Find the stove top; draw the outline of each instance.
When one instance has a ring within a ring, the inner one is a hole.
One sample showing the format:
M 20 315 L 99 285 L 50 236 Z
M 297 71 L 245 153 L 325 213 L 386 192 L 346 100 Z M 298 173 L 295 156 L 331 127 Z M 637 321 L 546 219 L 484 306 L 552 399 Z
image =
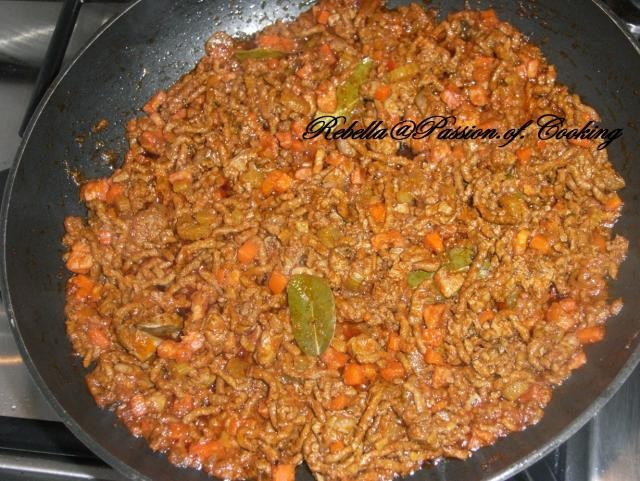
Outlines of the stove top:
M 69 432 L 35 386 L 20 356 L 10 330 L 4 306 L 0 302 L 0 481 L 66 481 L 72 479 L 116 481 L 124 478 L 97 458 Z M 531 467 L 515 476 L 511 481 L 623 481 L 640 480 L 640 365 L 618 392 L 596 417 L 559 448 Z M 18 132 L 32 93 L 62 2 L 24 1 L 3 1 L 0 22 L 0 102 L 4 113 L 0 127 L 0 170 L 7 169 L 11 164 L 20 141 Z M 103 23 L 126 7 L 129 2 L 93 2 L 83 5 L 65 56 L 66 62 Z M 640 0 L 608 0 L 609 6 L 622 16 L 633 33 L 640 36 Z

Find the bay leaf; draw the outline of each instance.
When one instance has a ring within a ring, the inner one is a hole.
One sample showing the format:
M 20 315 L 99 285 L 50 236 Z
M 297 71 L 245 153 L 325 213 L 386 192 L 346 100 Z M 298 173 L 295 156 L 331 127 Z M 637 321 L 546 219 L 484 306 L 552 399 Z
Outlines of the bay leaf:
M 330 286 L 326 280 L 317 276 L 306 274 L 298 274 L 291 277 L 287 289 L 287 294 L 293 334 L 297 344 L 304 353 L 311 356 L 319 356 L 328 348 L 335 332 L 336 314 L 334 299 Z
M 434 274 L 435 273 L 423 270 L 414 270 L 409 272 L 407 276 L 407 282 L 409 286 L 413 289 L 417 288 L 421 284 L 425 281 L 433 278 Z

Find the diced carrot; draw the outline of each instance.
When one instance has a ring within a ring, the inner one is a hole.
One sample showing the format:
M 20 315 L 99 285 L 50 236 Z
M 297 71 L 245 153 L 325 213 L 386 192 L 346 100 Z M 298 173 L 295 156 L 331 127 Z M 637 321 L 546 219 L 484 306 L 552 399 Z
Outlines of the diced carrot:
M 322 9 L 324 10 L 321 10 L 317 13 L 316 18 L 317 23 L 325 25 L 327 24 L 330 16 L 330 12 L 327 10 Z
M 229 194 L 227 190 L 224 186 L 222 187 L 214 190 L 212 196 L 214 200 L 220 200 L 228 197 L 230 195 Z
M 105 199 L 107 203 L 111 204 L 124 193 L 124 185 L 117 183 L 113 183 L 109 188 L 106 194 L 106 198 Z
M 339 440 L 338 441 L 332 442 L 329 447 L 330 453 L 334 454 L 342 450 L 345 446 L 343 442 Z
M 265 400 L 263 399 L 257 403 L 257 413 L 265 419 L 269 419 L 269 403 Z
M 491 128 L 498 129 L 499 126 L 497 120 L 494 118 L 490 118 L 486 120 L 479 123 L 477 127 L 481 129 L 489 129 Z
M 524 164 L 528 163 L 531 158 L 532 154 L 533 151 L 531 147 L 522 147 L 524 148 L 519 148 L 516 152 L 516 156 L 520 162 Z
M 226 266 L 222 266 L 218 268 L 217 268 L 214 273 L 216 280 L 220 286 L 224 286 L 227 276 L 227 268 L 224 267 Z
M 485 27 L 489 28 L 493 28 L 497 26 L 499 21 L 494 9 L 488 9 L 480 12 L 481 22 Z
M 279 464 L 272 467 L 272 481 L 295 481 L 295 464 Z
M 68 284 L 69 293 L 77 300 L 84 300 L 90 297 L 94 292 L 94 288 L 96 287 L 96 283 L 92 279 L 87 276 L 79 274 L 69 279 Z
M 93 265 L 93 260 L 90 247 L 86 242 L 80 241 L 76 241 L 72 246 L 71 251 L 65 265 L 68 270 L 77 274 L 87 274 Z
M 350 363 L 345 366 L 343 377 L 345 384 L 352 386 L 362 385 L 367 381 L 367 377 L 365 373 L 365 370 L 362 365 L 355 363 Z
M 163 340 L 157 347 L 156 352 L 159 358 L 170 359 L 180 362 L 188 362 L 193 355 L 194 349 L 184 342 L 177 342 L 170 339 Z
M 488 309 L 480 313 L 479 318 L 479 322 L 482 324 L 491 320 L 495 317 L 495 313 L 492 309 Z
M 87 335 L 91 343 L 96 346 L 103 349 L 107 348 L 111 343 L 105 328 L 97 326 L 90 326 L 87 330 Z
M 327 368 L 333 370 L 337 370 L 341 368 L 346 365 L 349 359 L 348 354 L 340 352 L 332 347 L 329 347 L 319 358 L 326 364 Z
M 361 167 L 357 166 L 358 167 L 355 167 L 351 175 L 351 183 L 354 185 L 360 185 L 364 184 L 365 180 L 365 173 L 363 169 Z
M 567 207 L 567 202 L 562 199 L 558 199 L 553 206 L 553 209 L 556 211 L 560 212 L 564 211 Z
M 170 339 L 166 339 L 159 344 L 157 348 L 157 353 L 158 357 L 165 359 L 174 359 L 180 357 L 179 344 L 175 341 Z
M 186 182 L 191 183 L 192 181 L 192 176 L 190 172 L 186 170 L 180 170 L 170 174 L 168 177 L 169 182 L 173 184 L 177 183 L 178 182 Z
M 573 328 L 578 321 L 578 305 L 574 299 L 570 298 L 567 298 L 551 303 L 546 312 L 545 317 L 548 322 L 552 322 L 566 330 Z
M 478 106 L 486 106 L 489 102 L 489 97 L 488 90 L 481 86 L 477 85 L 475 86 L 469 87 L 469 98 L 472 104 Z
M 329 402 L 329 409 L 334 410 L 344 410 L 350 403 L 350 398 L 346 395 L 341 393 L 336 396 L 332 397 Z
M 98 179 L 87 182 L 83 184 L 80 190 L 80 194 L 83 200 L 86 202 L 94 200 L 106 201 L 107 195 L 109 188 L 109 183 L 107 179 Z
M 440 365 L 438 366 L 444 365 L 444 359 L 441 353 L 437 351 L 430 349 L 426 349 L 424 356 L 424 361 L 429 364 L 434 365 Z
M 137 125 L 138 123 L 136 118 L 134 118 L 127 121 L 125 127 L 127 132 L 131 133 L 137 130 Z
M 313 65 L 310 63 L 305 63 L 303 66 L 296 71 L 296 75 L 300 78 L 302 79 L 306 79 L 310 77 L 313 73 Z
M 377 100 L 382 102 L 389 98 L 392 92 L 391 87 L 385 84 L 383 84 L 378 87 L 374 93 L 374 98 Z
M 450 157 L 452 153 L 452 149 L 450 147 L 445 141 L 440 141 L 433 145 L 430 150 L 431 156 L 431 160 L 437 163 L 445 161 Z
M 597 342 L 603 339 L 605 334 L 605 330 L 603 326 L 590 326 L 583 328 L 577 330 L 576 335 L 580 343 L 584 344 L 593 343 Z
M 431 406 L 430 410 L 433 414 L 444 409 L 448 404 L 447 400 L 444 400 L 444 399 L 437 402 Z
M 171 406 L 171 413 L 177 417 L 181 417 L 188 413 L 194 406 L 194 400 L 192 395 L 185 392 L 184 394 L 176 396 Z M 188 425 L 187 428 L 188 431 Z
M 522 192 L 527 196 L 535 195 L 537 191 L 537 187 L 533 178 L 525 178 L 522 182 Z
M 481 83 L 488 81 L 490 79 L 494 61 L 494 57 L 479 56 L 474 59 L 473 77 L 476 82 Z
M 395 333 L 391 333 L 388 338 L 387 347 L 388 351 L 396 351 L 400 350 L 401 346 L 401 339 L 399 335 Z
M 277 139 L 275 135 L 272 135 L 267 132 L 262 132 L 259 137 L 260 142 L 260 146 L 263 148 L 262 153 L 265 157 L 274 159 L 277 154 Z
M 106 230 L 100 230 L 96 233 L 98 241 L 103 245 L 109 245 L 111 244 L 113 239 L 113 235 L 110 231 Z
M 358 335 L 362 332 L 360 328 L 356 325 L 349 323 L 347 324 L 342 324 L 341 328 L 342 334 L 345 340 L 346 341 Z
M 253 239 L 247 239 L 239 248 L 237 254 L 238 261 L 244 264 L 248 263 L 252 261 L 257 257 L 260 247 L 259 243 Z
M 283 292 L 287 286 L 288 280 L 286 276 L 279 272 L 274 270 L 271 274 L 268 281 L 268 286 L 272 293 L 277 295 Z
M 571 359 L 568 364 L 569 369 L 574 370 L 580 367 L 585 364 L 587 360 L 585 352 L 581 350 L 576 353 Z
M 145 398 L 142 394 L 133 395 L 129 401 L 129 407 L 134 416 L 139 417 L 143 416 L 147 411 L 147 404 Z
M 602 252 L 606 252 L 607 248 L 607 240 L 605 236 L 596 231 L 594 231 L 591 236 L 590 240 L 592 245 L 594 245 L 596 248 Z
M 76 313 L 78 320 L 84 322 L 84 321 L 95 322 L 95 317 L 96 311 L 94 307 L 86 305 L 82 305 L 77 309 Z M 94 323 L 90 325 L 96 325 Z
M 463 99 L 457 88 L 454 85 L 448 84 L 440 95 L 442 101 L 446 104 L 449 109 L 452 110 L 456 109 L 462 105 Z
M 337 61 L 336 55 L 328 44 L 322 44 L 319 50 L 321 54 L 327 62 L 331 65 L 335 64 Z
M 385 55 L 385 54 L 384 50 L 380 49 L 374 49 L 372 53 L 369 56 L 374 60 L 379 63 L 382 63 L 384 59 Z
M 480 112 L 476 109 L 471 108 L 467 103 L 463 102 L 464 107 L 461 107 L 460 111 L 458 125 L 463 128 L 468 126 L 468 128 L 475 127 L 480 121 Z M 457 148 L 460 148 L 459 144 Z M 464 152 L 464 149 L 461 151 Z M 461 97 L 463 97 L 461 93 Z
M 579 309 L 578 303 L 572 298 L 568 297 L 563 299 L 562 299 L 557 302 L 562 308 L 565 312 L 575 312 Z
M 297 139 L 292 141 L 291 150 L 293 150 L 295 152 L 304 152 L 305 148 L 305 146 L 303 142 Z
M 546 405 L 551 397 L 551 391 L 549 387 L 543 384 L 537 382 L 533 382 L 530 386 L 518 399 L 520 402 L 527 403 L 534 402 L 538 403 L 542 405 Z
M 273 193 L 282 193 L 287 191 L 291 186 L 293 179 L 289 175 L 282 171 L 274 170 L 267 175 L 263 182 L 261 186 L 261 190 L 264 195 L 269 195 Z
M 512 244 L 514 254 L 519 255 L 523 254 L 526 250 L 528 240 L 530 232 L 525 229 L 520 229 L 516 234 L 513 239 Z
M 344 163 L 347 159 L 347 157 L 340 153 L 336 151 L 332 151 L 325 159 L 326 162 L 330 165 L 336 167 Z
M 178 110 L 173 114 L 171 115 L 171 119 L 174 120 L 178 120 L 185 119 L 187 116 L 187 109 L 185 108 L 183 108 Z
M 571 298 L 566 298 L 555 302 L 551 304 L 546 316 L 547 320 L 555 322 L 559 319 L 559 314 L 564 312 L 565 313 L 572 313 L 577 311 L 578 306 L 575 300 Z
M 198 458 L 203 462 L 207 460 L 212 456 L 221 452 L 224 449 L 219 440 L 211 440 L 199 443 L 189 446 L 189 454 Z
M 224 425 L 227 432 L 233 436 L 236 436 L 240 427 L 244 426 L 248 426 L 255 425 L 255 419 L 249 418 L 242 418 L 237 414 L 230 414 L 226 419 Z
M 262 34 L 257 37 L 256 42 L 259 47 L 264 48 L 274 49 L 280 51 L 289 53 L 295 51 L 295 42 L 291 39 L 282 36 L 271 34 Z
M 387 381 L 392 381 L 396 379 L 402 379 L 405 375 L 405 371 L 403 366 L 400 362 L 394 361 L 389 363 L 384 367 L 380 370 L 380 374 L 383 379 Z
M 430 232 L 425 235 L 424 241 L 424 245 L 429 248 L 436 253 L 441 253 L 445 250 L 443 241 L 441 236 L 436 232 Z
M 275 134 L 279 144 L 283 149 L 290 149 L 293 141 L 293 134 L 289 131 L 280 131 Z
M 557 233 L 557 232 L 559 228 L 559 225 L 557 220 L 553 218 L 548 218 L 540 221 L 540 225 L 542 229 L 543 229 L 548 233 L 552 233 L 550 234 Z
M 399 231 L 395 230 L 391 230 L 386 232 L 374 235 L 371 240 L 372 247 L 376 250 L 380 250 L 391 246 L 398 247 L 402 247 L 404 244 L 404 239 L 402 235 Z
M 520 77 L 530 79 L 534 79 L 537 75 L 539 70 L 539 66 L 540 62 L 537 58 L 532 58 L 526 55 L 520 55 L 521 64 L 517 67 L 517 71 Z
M 297 170 L 296 171 L 294 175 L 294 178 L 298 180 L 305 180 L 311 178 L 313 175 L 313 170 L 310 168 L 305 167 Z
M 160 105 L 165 101 L 167 97 L 166 92 L 161 90 L 156 93 L 144 106 L 143 109 L 146 113 L 150 114 L 156 112 Z
M 156 112 L 150 114 L 149 117 L 153 124 L 160 128 L 164 127 L 165 123 L 165 122 L 160 115 Z
M 536 146 L 538 150 L 543 151 L 546 149 L 547 144 L 547 140 L 538 139 L 536 142 Z
M 451 382 L 452 373 L 450 368 L 444 366 L 434 365 L 432 376 L 432 383 L 435 388 L 440 388 L 444 387 Z
M 306 130 L 306 124 L 299 120 L 297 120 L 293 122 L 291 127 L 294 134 L 297 139 L 301 139 Z
M 428 328 L 434 328 L 441 327 L 442 319 L 443 315 L 447 308 L 447 304 L 427 304 L 423 309 L 422 315 L 425 323 Z
M 368 206 L 369 213 L 375 222 L 382 223 L 385 221 L 386 215 L 386 209 L 384 203 L 375 203 L 377 204 L 372 204 Z
M 165 141 L 162 135 L 162 132 L 146 130 L 140 134 L 138 138 L 138 142 L 143 149 L 149 153 L 157 155 L 161 153 L 162 149 L 165 144 Z
M 539 66 L 539 62 L 540 63 L 538 59 L 528 59 L 526 63 L 526 71 L 527 77 L 531 79 L 536 77 L 538 73 Z
M 551 248 L 550 244 L 547 238 L 542 235 L 533 235 L 529 244 L 531 248 L 537 251 L 542 254 L 546 254 L 550 252 Z
M 425 344 L 430 347 L 435 348 L 439 347 L 443 345 L 444 341 L 445 334 L 443 329 L 439 328 L 427 328 L 422 330 L 422 338 Z
M 610 211 L 614 211 L 618 209 L 622 206 L 623 203 L 621 199 L 616 192 L 613 195 L 606 200 L 604 206 L 606 210 Z
M 586 139 L 575 139 L 571 138 L 573 139 L 568 139 L 568 142 L 573 145 L 575 145 L 579 147 L 587 149 L 591 148 L 594 144 L 592 140 Z
M 369 381 L 374 380 L 377 376 L 377 369 L 375 364 L 367 363 L 368 364 L 363 364 L 361 365 L 364 371 L 364 375 L 367 381 Z
M 596 122 L 600 120 L 600 118 L 598 114 L 592 108 L 586 107 L 580 112 L 579 117 L 582 123 L 588 123 L 586 122 L 592 121 Z
M 139 420 L 139 432 L 142 437 L 147 438 L 150 436 L 156 427 L 156 422 L 149 417 L 144 417 Z
M 179 440 L 183 438 L 188 434 L 189 428 L 186 424 L 178 422 L 171 422 L 167 424 L 168 430 L 168 438 L 175 440 Z
M 235 415 L 231 415 L 225 423 L 225 430 L 230 434 L 234 436 L 237 434 L 239 428 L 243 425 L 243 421 L 239 417 Z

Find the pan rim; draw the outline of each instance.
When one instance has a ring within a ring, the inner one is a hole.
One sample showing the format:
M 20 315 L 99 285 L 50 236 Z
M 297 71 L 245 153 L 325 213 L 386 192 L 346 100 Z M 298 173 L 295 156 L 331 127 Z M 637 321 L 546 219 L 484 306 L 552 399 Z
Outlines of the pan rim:
M 89 449 L 98 457 L 129 479 L 137 481 L 154 481 L 115 456 L 81 426 L 67 411 L 58 400 L 42 377 L 37 367 L 31 358 L 28 349 L 23 340 L 15 315 L 7 278 L 6 247 L 6 234 L 11 195 L 16 174 L 20 166 L 23 155 L 35 127 L 42 113 L 47 106 L 51 97 L 63 80 L 79 60 L 108 29 L 145 0 L 135 0 L 132 4 L 101 26 L 85 45 L 74 56 L 67 67 L 60 72 L 51 83 L 35 109 L 28 123 L 7 178 L 4 188 L 0 213 L 0 242 L 2 251 L 0 253 L 0 290 L 7 314 L 10 327 L 19 352 L 31 376 L 40 392 L 58 416 L 60 421 Z
M 66 410 L 53 393 L 35 365 L 23 340 L 15 316 L 7 279 L 6 246 L 6 235 L 10 202 L 14 181 L 27 145 L 40 116 L 47 106 L 52 95 L 77 62 L 93 45 L 101 35 L 146 0 L 137 0 L 103 25 L 78 52 L 66 68 L 58 74 L 41 99 L 28 124 L 8 175 L 3 194 L 0 215 L 0 291 L 5 305 L 11 331 L 23 360 L 38 389 L 59 417 L 61 422 L 88 448 L 109 465 L 131 480 L 149 481 L 153 480 L 117 457 L 86 431 Z M 487 477 L 484 481 L 503 481 L 534 464 L 566 441 L 595 416 L 621 387 L 640 362 L 640 344 L 635 348 L 619 371 L 603 391 L 577 416 L 562 429 L 549 441 L 511 464 Z M 640 42 L 633 37 L 619 17 L 601 0 L 591 0 L 617 27 L 640 56 Z M 528 429 L 536 427 L 531 425 Z

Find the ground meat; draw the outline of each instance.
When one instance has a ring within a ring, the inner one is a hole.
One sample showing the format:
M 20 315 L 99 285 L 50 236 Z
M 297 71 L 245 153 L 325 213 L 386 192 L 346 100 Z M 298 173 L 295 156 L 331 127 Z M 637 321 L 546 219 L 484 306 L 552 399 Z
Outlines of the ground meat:
M 538 140 L 532 129 L 504 148 L 489 140 L 443 141 L 436 138 L 397 140 L 302 140 L 305 125 L 321 111 L 335 111 L 351 95 L 348 115 L 363 122 L 419 119 L 428 115 L 456 115 L 464 124 L 508 129 L 548 112 L 564 116 L 573 127 L 599 117 L 556 80 L 555 70 L 521 33 L 489 11 L 461 11 L 438 23 L 434 12 L 415 5 L 388 11 L 375 1 L 324 0 L 290 23 L 276 23 L 250 39 L 236 40 L 218 32 L 206 44 L 206 56 L 170 89 L 158 92 L 126 126 L 130 147 L 123 165 L 108 178 L 85 182 L 81 191 L 89 216 L 65 220 L 66 265 L 72 273 L 66 296 L 67 331 L 75 349 L 90 369 L 86 382 L 98 405 L 113 409 L 129 429 L 178 465 L 202 469 L 221 478 L 291 480 L 294 466 L 305 461 L 320 480 L 386 480 L 441 457 L 469 458 L 473 451 L 539 421 L 555 387 L 586 361 L 583 345 L 603 338 L 605 321 L 620 310 L 622 302 L 608 300 L 606 279 L 615 277 L 628 241 L 611 233 L 622 204 L 615 191 L 625 184 L 593 141 Z M 288 278 L 303 272 L 326 278 L 336 301 L 337 325 L 330 347 L 319 357 L 305 356 L 293 337 L 285 289 Z M 366 58 L 372 66 L 358 86 L 344 87 Z

